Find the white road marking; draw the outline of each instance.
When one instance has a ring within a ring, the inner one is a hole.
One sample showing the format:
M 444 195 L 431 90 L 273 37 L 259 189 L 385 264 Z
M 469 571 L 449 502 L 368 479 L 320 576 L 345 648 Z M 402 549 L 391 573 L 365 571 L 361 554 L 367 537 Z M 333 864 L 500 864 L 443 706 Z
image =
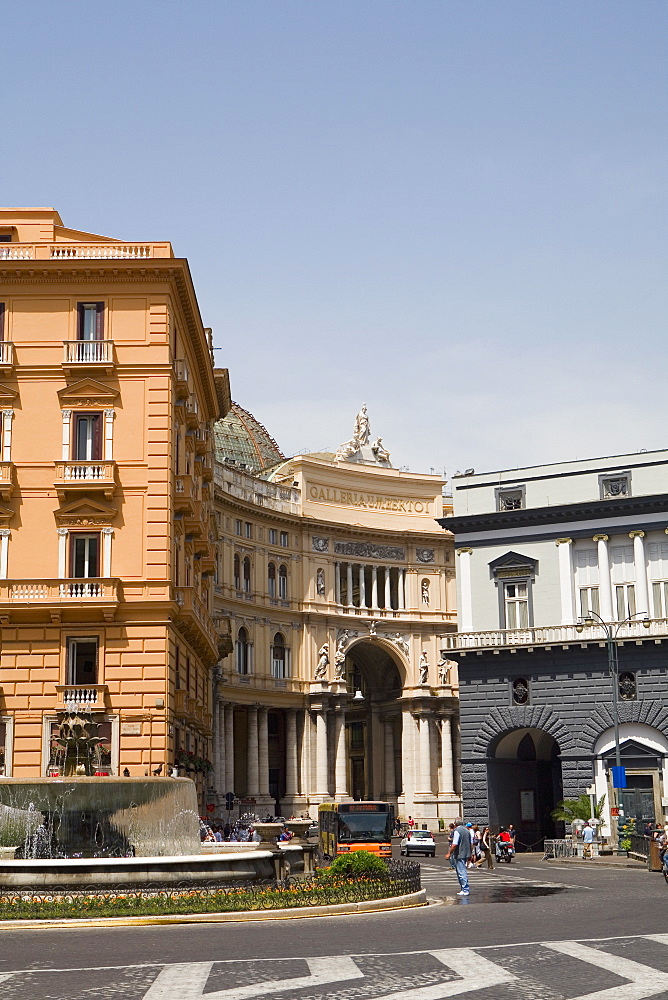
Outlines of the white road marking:
M 243 1000 L 281 991 L 294 990 L 362 978 L 364 975 L 352 959 L 346 956 L 339 956 L 332 958 L 311 958 L 306 960 L 311 975 L 286 979 L 268 979 L 261 982 L 204 994 L 207 1000 Z M 172 966 L 162 971 L 142 1000 L 201 1000 L 213 963 L 194 963 Z
M 401 994 L 401 1000 L 441 1000 L 509 982 L 516 981 L 516 976 L 468 948 L 430 951 L 426 953 L 433 956 L 461 977 L 457 980 L 413 989 L 404 990 Z M 396 1000 L 398 995 L 396 991 L 377 997 L 374 1000 Z
M 578 1000 L 644 1000 L 668 989 L 668 974 L 625 958 L 620 957 L 571 941 L 562 942 L 543 942 L 542 947 L 564 954 L 615 974 L 631 982 L 627 984 L 585 994 Z

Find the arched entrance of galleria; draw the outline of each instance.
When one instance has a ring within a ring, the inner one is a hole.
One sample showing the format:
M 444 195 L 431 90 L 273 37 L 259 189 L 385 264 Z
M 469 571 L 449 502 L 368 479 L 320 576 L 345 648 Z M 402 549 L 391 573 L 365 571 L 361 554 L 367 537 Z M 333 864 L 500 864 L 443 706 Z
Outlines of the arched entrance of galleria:
M 395 799 L 402 791 L 402 718 L 401 699 L 403 686 L 398 664 L 382 643 L 370 640 L 362 640 L 351 646 L 346 659 L 346 685 L 349 693 L 345 714 L 345 731 L 347 766 L 347 790 L 354 799 Z
M 546 730 L 531 728 L 518 728 L 502 733 L 490 747 L 487 768 L 490 825 L 494 827 L 515 825 L 521 845 L 536 848 L 544 838 L 563 836 L 563 824 L 555 823 L 550 814 L 563 798 L 562 772 L 559 757 L 559 744 Z

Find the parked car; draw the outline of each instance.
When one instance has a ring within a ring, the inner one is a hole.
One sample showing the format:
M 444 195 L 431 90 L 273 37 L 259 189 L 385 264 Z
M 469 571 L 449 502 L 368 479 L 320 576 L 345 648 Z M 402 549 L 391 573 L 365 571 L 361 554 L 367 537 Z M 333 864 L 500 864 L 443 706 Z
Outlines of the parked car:
M 312 823 L 310 827 L 307 830 L 305 836 L 307 840 L 312 838 L 317 839 L 319 836 L 319 823 Z
M 413 830 L 406 833 L 400 843 L 400 854 L 407 856 L 414 854 L 423 854 L 427 856 L 435 857 L 435 842 L 431 832 L 424 830 Z

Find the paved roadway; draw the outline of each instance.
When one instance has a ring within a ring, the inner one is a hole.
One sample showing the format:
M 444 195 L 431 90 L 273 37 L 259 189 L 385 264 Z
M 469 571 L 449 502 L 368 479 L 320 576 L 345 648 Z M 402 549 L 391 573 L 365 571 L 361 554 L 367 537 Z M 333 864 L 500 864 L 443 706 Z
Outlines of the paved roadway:
M 544 864 L 535 856 L 522 856 L 495 874 L 473 871 L 471 897 L 455 903 L 456 881 L 442 858 L 420 861 L 432 906 L 407 911 L 243 924 L 23 931 L 19 929 L 0 931 L 0 1000 L 251 1000 L 434 1000 L 454 996 L 475 996 L 476 1000 L 668 1000 L 668 889 L 661 875 L 635 870 Z

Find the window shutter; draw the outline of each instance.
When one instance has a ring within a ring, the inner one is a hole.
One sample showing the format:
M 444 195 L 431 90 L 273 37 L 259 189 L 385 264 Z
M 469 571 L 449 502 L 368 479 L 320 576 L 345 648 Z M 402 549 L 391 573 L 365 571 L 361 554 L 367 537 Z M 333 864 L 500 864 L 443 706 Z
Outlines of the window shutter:
M 95 414 L 92 416 L 93 428 L 92 455 L 92 460 L 100 460 L 102 457 L 102 418 L 101 414 Z
M 104 323 L 104 303 L 96 303 L 96 340 L 104 340 L 104 329 L 103 331 Z

